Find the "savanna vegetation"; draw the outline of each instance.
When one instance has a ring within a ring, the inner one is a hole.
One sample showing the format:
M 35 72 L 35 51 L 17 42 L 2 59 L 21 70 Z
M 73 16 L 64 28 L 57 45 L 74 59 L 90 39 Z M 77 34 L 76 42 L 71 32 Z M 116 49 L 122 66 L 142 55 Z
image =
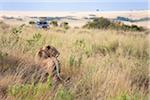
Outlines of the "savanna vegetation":
M 106 18 L 100 17 L 101 18 L 96 18 L 92 20 L 94 21 L 88 22 L 85 26 L 84 24 L 83 28 L 94 29 L 111 29 L 116 30 L 131 31 L 142 31 L 146 30 L 142 27 L 140 27 L 136 25 L 128 25 L 121 23 L 123 22 L 115 21 L 110 21 L 110 20 Z M 119 17 L 120 19 L 123 17 Z
M 54 27 L 49 30 L 37 29 L 33 27 L 27 25 L 15 26 L 10 26 L 2 22 L 0 24 L 0 96 L 1 100 L 5 99 L 8 100 L 148 100 L 149 91 L 148 90 L 148 85 L 149 79 L 148 75 L 149 57 L 149 44 L 148 40 L 149 34 L 145 34 L 146 32 L 115 30 L 109 29 L 102 25 L 96 27 L 103 27 L 103 30 L 97 29 L 81 29 L 83 28 L 76 29 L 70 28 L 66 30 L 67 23 L 62 24 L 62 27 Z M 64 84 L 60 84 L 54 91 L 52 88 L 52 82 L 49 76 L 46 77 L 45 72 L 39 69 L 34 62 L 34 58 L 35 54 L 39 48 L 48 44 L 52 45 L 57 48 L 60 53 L 59 59 L 61 63 L 61 74 L 65 77 L 70 77 L 69 83 Z M 102 24 L 112 25 L 108 20 Z M 54 21 L 52 25 L 57 25 Z

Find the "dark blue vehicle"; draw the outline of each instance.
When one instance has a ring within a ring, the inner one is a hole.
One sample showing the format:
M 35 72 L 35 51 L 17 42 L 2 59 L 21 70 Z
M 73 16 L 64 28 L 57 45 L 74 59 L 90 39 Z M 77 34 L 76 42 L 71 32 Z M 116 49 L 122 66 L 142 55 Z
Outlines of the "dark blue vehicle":
M 49 28 L 49 23 L 46 21 L 38 21 L 37 20 L 36 25 L 37 28 L 41 28 L 45 29 Z

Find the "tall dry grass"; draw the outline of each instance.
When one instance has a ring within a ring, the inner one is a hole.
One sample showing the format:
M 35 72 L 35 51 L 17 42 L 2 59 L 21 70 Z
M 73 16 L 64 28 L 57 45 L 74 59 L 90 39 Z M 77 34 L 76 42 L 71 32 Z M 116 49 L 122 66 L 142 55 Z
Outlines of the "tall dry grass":
M 149 79 L 148 75 L 149 71 L 148 69 L 149 61 L 149 44 L 148 39 L 149 35 L 142 32 L 128 32 L 109 30 L 98 30 L 76 29 L 70 29 L 66 30 L 61 28 L 53 28 L 47 31 L 43 30 L 35 29 L 32 27 L 26 26 L 20 26 L 10 27 L 6 29 L 0 29 L 0 93 L 0 97 L 4 99 L 11 100 L 148 100 L 148 85 Z M 66 77 L 71 77 L 70 81 L 66 84 L 61 84 L 54 90 L 52 89 L 51 80 L 37 65 L 35 65 L 33 60 L 36 52 L 39 48 L 48 44 L 53 45 L 59 50 L 61 54 L 59 58 L 61 63 L 62 70 L 62 74 Z

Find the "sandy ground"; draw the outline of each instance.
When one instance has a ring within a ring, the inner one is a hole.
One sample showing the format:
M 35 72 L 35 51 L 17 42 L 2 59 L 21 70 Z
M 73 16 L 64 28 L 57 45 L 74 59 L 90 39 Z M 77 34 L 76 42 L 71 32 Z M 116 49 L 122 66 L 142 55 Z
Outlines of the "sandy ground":
M 44 12 L 34 11 L 35 12 L 31 11 L 0 11 L 0 20 L 4 20 L 6 23 L 11 24 L 20 24 L 27 23 L 31 20 L 34 20 L 29 17 L 66 17 L 57 21 L 60 22 L 65 21 L 69 22 L 70 26 L 75 27 L 80 27 L 86 23 L 86 22 L 90 21 L 89 18 L 96 17 L 103 17 L 111 19 L 118 17 L 118 16 L 131 18 L 134 19 L 138 19 L 146 17 L 150 16 L 149 15 L 150 11 L 144 10 L 146 11 L 110 11 L 100 12 L 102 11 L 98 12 L 57 12 L 59 11 L 55 12 L 53 11 L 48 12 L 48 11 L 46 12 L 42 11 Z M 144 22 L 132 23 L 127 22 L 127 24 L 135 24 L 140 26 L 144 26 L 145 27 L 150 28 L 149 21 L 144 21 L 146 22 L 142 21 Z M 24 19 L 21 21 L 13 19 L 7 19 L 1 18 L 4 16 L 11 17 L 16 17 Z M 74 19 L 68 19 L 68 17 L 70 18 L 70 17 Z

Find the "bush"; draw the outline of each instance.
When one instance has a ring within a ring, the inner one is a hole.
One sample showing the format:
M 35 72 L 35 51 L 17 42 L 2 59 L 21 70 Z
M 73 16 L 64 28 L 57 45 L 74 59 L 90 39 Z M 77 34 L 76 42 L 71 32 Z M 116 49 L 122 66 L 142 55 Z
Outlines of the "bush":
M 21 34 L 25 25 L 26 24 L 23 24 L 17 27 L 12 28 L 13 35 L 14 34 Z
M 87 28 L 101 29 L 107 29 L 111 23 L 108 19 L 101 17 L 99 18 L 95 18 L 92 22 L 88 22 L 85 26 L 82 27 Z
M 83 26 L 83 28 L 94 29 L 109 29 L 107 28 L 117 30 L 132 31 L 142 31 L 146 30 L 142 27 L 138 27 L 137 25 L 133 25 L 129 26 L 131 25 L 126 25 L 120 22 L 112 22 L 105 18 L 101 17 L 99 18 L 95 18 L 92 22 L 88 22 L 87 24 Z
M 28 44 L 33 46 L 35 44 L 42 38 L 42 35 L 39 33 L 37 33 L 33 35 L 32 39 L 27 40 Z
M 67 22 L 62 22 L 60 25 L 60 27 L 67 29 L 69 29 L 69 23 Z
M 33 21 L 29 21 L 30 26 L 31 25 L 34 25 L 36 23 Z
M 56 21 L 51 21 L 50 23 L 53 27 L 57 27 L 58 26 L 58 22 Z
M 115 26 L 114 29 L 118 28 L 117 27 L 121 30 L 128 31 L 143 31 L 146 30 L 142 27 L 138 27 L 137 25 L 133 25 L 129 26 L 129 25 L 122 24 L 122 26 Z
M 143 27 L 139 27 L 136 25 L 131 25 L 130 29 L 133 31 L 143 31 L 144 30 Z

